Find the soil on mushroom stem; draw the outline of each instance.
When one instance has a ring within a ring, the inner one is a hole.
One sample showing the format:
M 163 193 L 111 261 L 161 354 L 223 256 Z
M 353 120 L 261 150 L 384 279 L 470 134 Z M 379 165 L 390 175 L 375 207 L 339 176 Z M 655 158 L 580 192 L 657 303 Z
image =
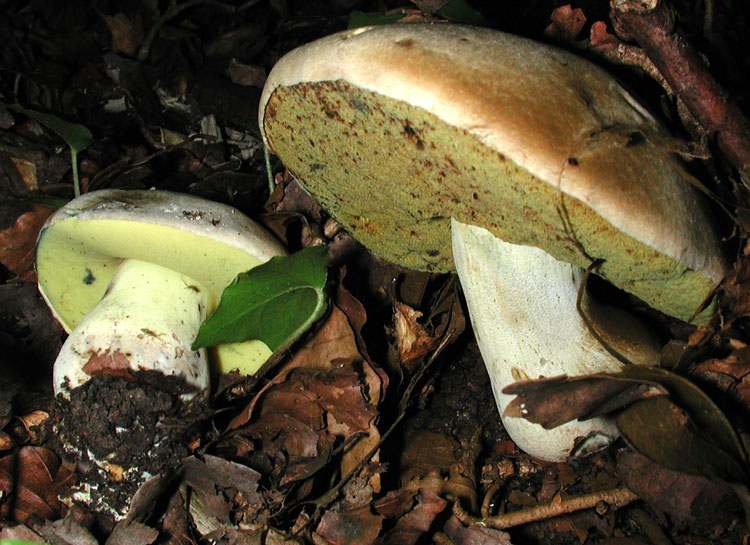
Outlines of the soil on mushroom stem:
M 128 378 L 107 375 L 97 376 L 72 391 L 70 401 L 58 397 L 57 410 L 52 425 L 55 448 L 64 460 L 76 465 L 77 484 L 72 487 L 70 494 L 78 499 L 90 496 L 85 502 L 92 509 L 110 519 L 113 513 L 125 514 L 134 494 L 141 484 L 150 477 L 176 468 L 181 460 L 190 453 L 189 443 L 198 435 L 200 424 L 210 415 L 207 403 L 198 395 L 190 402 L 182 402 L 180 392 L 168 378 L 153 372 L 139 372 Z

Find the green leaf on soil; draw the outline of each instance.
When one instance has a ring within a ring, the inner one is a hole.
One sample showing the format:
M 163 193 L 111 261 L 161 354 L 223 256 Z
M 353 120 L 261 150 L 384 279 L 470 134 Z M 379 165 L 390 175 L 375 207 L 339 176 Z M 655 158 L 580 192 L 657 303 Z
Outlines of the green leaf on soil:
M 261 340 L 274 352 L 280 347 L 288 347 L 318 319 L 326 312 L 327 300 L 324 289 L 327 276 L 327 246 L 317 246 L 305 249 L 288 256 L 273 258 L 267 262 L 239 275 L 224 291 L 219 304 L 213 314 L 204 321 L 193 344 L 193 349 L 255 339 Z
M 83 125 L 69 122 L 55 115 L 28 109 L 19 104 L 10 104 L 6 106 L 12 110 L 21 113 L 43 125 L 54 132 L 66 142 L 74 152 L 79 152 L 87 148 L 93 141 L 93 136 L 89 129 Z
M 451 0 L 437 11 L 436 14 L 451 20 L 452 22 L 479 26 L 484 26 L 488 24 L 488 20 L 478 11 L 474 8 L 465 0 Z

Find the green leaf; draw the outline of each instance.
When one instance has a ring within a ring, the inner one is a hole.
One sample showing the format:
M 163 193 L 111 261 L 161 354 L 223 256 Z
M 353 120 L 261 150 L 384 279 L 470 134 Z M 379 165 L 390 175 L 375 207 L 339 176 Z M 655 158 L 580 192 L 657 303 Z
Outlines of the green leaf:
M 465 0 L 451 0 L 444 6 L 437 10 L 436 14 L 451 20 L 452 22 L 478 26 L 483 26 L 488 24 L 488 20 Z
M 255 339 L 263 341 L 272 351 L 289 346 L 317 320 L 326 312 L 327 300 L 324 290 L 327 274 L 327 247 L 317 246 L 302 250 L 289 256 L 277 257 L 238 276 L 232 284 L 225 289 L 215 312 L 204 321 L 193 344 L 193 349 Z
M 93 136 L 89 130 L 84 125 L 68 122 L 55 115 L 28 109 L 17 103 L 6 105 L 9 109 L 19 112 L 40 123 L 60 136 L 70 147 L 76 153 L 86 149 L 93 141 Z

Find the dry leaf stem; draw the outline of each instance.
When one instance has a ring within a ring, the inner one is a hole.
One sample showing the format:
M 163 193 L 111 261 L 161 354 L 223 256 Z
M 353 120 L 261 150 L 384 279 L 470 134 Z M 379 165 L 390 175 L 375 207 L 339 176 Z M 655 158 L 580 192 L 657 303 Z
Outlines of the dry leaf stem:
M 457 504 L 454 505 L 454 513 L 461 522 L 468 525 L 478 525 L 501 530 L 525 524 L 600 506 L 617 509 L 623 507 L 639 498 L 626 487 L 621 487 L 563 499 L 558 495 L 550 502 L 533 507 L 490 517 L 478 518 L 471 516 Z
M 618 37 L 625 40 L 635 40 L 654 64 L 676 95 L 685 105 L 708 136 L 715 135 L 718 145 L 730 163 L 741 172 L 750 170 L 750 122 L 710 73 L 707 65 L 701 56 L 675 29 L 675 16 L 671 7 L 663 0 L 650 0 L 646 2 L 630 0 L 613 0 L 611 4 L 613 20 Z

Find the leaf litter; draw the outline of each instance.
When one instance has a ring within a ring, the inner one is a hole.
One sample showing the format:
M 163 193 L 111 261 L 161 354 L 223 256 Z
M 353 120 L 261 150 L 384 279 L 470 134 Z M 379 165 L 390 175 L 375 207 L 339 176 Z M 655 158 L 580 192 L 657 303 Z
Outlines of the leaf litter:
M 460 509 L 489 518 L 542 505 L 556 507 L 588 491 L 616 489 L 623 481 L 649 503 L 617 510 L 603 506 L 509 530 L 513 539 L 537 543 L 656 541 L 660 531 L 678 543 L 694 532 L 726 544 L 741 532 L 725 488 L 710 480 L 662 468 L 629 447 L 567 464 L 542 464 L 520 453 L 499 428 L 477 351 L 462 333 L 466 326 L 455 281 L 394 268 L 362 249 L 275 163 L 276 187 L 270 199 L 260 146 L 252 134 L 260 79 L 280 53 L 298 41 L 334 31 L 350 14 L 341 3 L 323 2 L 321 6 L 250 2 L 231 15 L 220 6 L 196 3 L 194 11 L 130 6 L 93 13 L 73 6 L 35 5 L 0 22 L 14 39 L 2 48 L 21 80 L 17 92 L 2 83 L 3 103 L 17 101 L 33 112 L 59 107 L 57 119 L 76 121 L 96 136 L 79 155 L 82 189 L 152 187 L 189 192 L 232 204 L 269 226 L 292 251 L 327 243 L 334 291 L 327 319 L 297 343 L 273 374 L 261 377 L 219 376 L 210 416 L 200 423 L 201 432 L 185 442 L 185 457 L 170 477 L 145 482 L 132 498 L 132 514 L 107 533 L 82 507 L 56 501 L 76 469 L 43 449 L 44 466 L 33 463 L 32 451 L 49 445 L 44 429 L 51 405 L 49 386 L 40 387 L 59 346 L 60 331 L 22 282 L 33 276 L 29 258 L 43 212 L 12 212 L 0 231 L 3 290 L 1 344 L 13 366 L 0 372 L 0 463 L 22 469 L 21 474 L 1 477 L 2 537 L 38 538 L 58 543 L 373 543 L 378 542 L 511 543 L 507 532 L 471 523 Z M 657 381 L 559 381 L 537 405 L 550 421 L 616 409 L 634 444 L 658 445 L 650 456 L 680 462 L 680 468 L 735 478 L 744 472 L 733 431 L 750 401 L 750 363 L 747 359 L 748 251 L 742 248 L 732 276 L 722 285 L 721 319 L 695 330 L 655 320 L 673 348 L 669 368 L 689 376 L 719 400 L 730 426 L 713 412 L 686 404 Z M 70 158 L 59 135 L 42 123 L 2 107 L 2 196 L 69 199 L 73 181 Z M 578 43 L 597 53 L 628 50 L 586 7 L 556 10 L 540 1 L 517 11 L 510 5 L 497 6 L 504 23 L 535 37 L 550 19 L 556 39 L 571 41 L 590 31 L 589 43 Z M 674 523 L 667 519 L 697 521 L 713 517 L 728 500 L 728 521 L 707 533 L 700 522 Z M 738 190 L 738 240 L 747 240 L 745 196 Z M 661 434 L 642 434 L 640 429 L 660 415 Z M 37 370 L 32 378 L 16 372 L 32 359 Z M 20 48 L 15 35 L 45 36 Z M 208 59 L 217 70 L 189 74 Z M 682 23 L 701 23 L 683 12 Z

